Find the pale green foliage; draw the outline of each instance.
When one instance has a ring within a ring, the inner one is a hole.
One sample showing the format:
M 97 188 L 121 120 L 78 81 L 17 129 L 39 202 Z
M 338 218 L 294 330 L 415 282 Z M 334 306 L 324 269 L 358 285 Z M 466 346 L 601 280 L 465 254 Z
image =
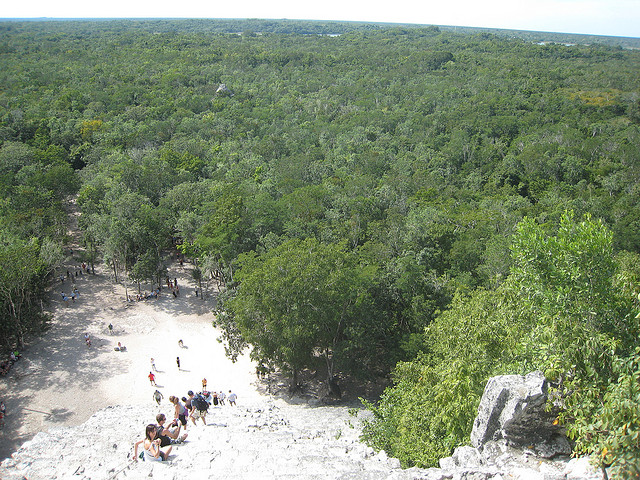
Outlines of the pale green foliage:
M 519 292 L 524 308 L 538 316 L 553 317 L 559 315 L 567 317 L 598 329 L 610 327 L 616 318 L 615 297 L 611 295 L 612 278 L 615 270 L 611 232 L 600 222 L 592 221 L 588 215 L 583 222 L 575 222 L 569 213 L 561 217 L 559 228 L 554 236 L 548 229 L 536 224 L 532 218 L 525 218 L 518 226 L 512 247 L 513 264 L 510 281 Z
M 41 242 L 41 246 L 39 254 L 42 261 L 48 270 L 52 272 L 61 264 L 63 257 L 62 246 L 58 243 L 47 237 L 44 237 Z
M 527 219 L 520 224 L 514 242 L 514 267 L 509 282 L 510 288 L 519 293 L 517 297 L 522 316 L 532 319 L 531 333 L 522 339 L 520 346 L 528 365 L 542 369 L 548 377 L 559 382 L 559 392 L 564 398 L 565 408 L 558 419 L 566 425 L 569 437 L 576 440 L 576 450 L 583 453 L 593 452 L 600 440 L 592 432 L 592 420 L 599 416 L 603 408 L 610 408 L 604 394 L 609 385 L 617 376 L 615 367 L 619 353 L 628 351 L 633 332 L 637 332 L 637 322 L 630 313 L 631 303 L 623 290 L 614 288 L 614 279 L 622 277 L 622 273 L 617 275 L 611 233 L 601 222 L 593 221 L 587 215 L 582 222 L 575 222 L 570 214 L 564 214 L 556 235 L 550 235 L 547 229 Z
M 605 464 L 611 464 L 611 478 L 640 478 L 640 347 L 630 357 L 620 360 L 617 365 L 618 377 L 609 386 L 603 400 L 603 405 L 591 423 L 585 430 L 585 436 L 592 442 L 597 443 L 595 449 L 599 454 Z
M 502 293 L 479 290 L 468 296 L 457 295 L 451 309 L 440 316 L 427 328 L 424 341 L 428 352 L 412 362 L 400 363 L 395 370 L 396 385 L 385 392 L 378 406 L 370 406 L 374 413 L 374 420 L 365 424 L 364 437 L 375 448 L 382 449 L 399 458 L 404 466 L 434 466 L 439 458 L 449 455 L 453 448 L 464 443 L 468 438 L 486 379 L 503 368 L 503 362 L 508 362 L 519 327 L 506 315 L 501 315 Z
M 542 368 L 550 378 L 558 382 L 558 393 L 563 396 L 565 409 L 560 416 L 580 452 L 601 451 L 599 432 L 593 428 L 593 418 L 601 415 L 608 423 L 606 428 L 609 457 L 622 465 L 637 447 L 630 444 L 635 437 L 615 432 L 631 430 L 621 419 L 635 408 L 624 397 L 632 387 L 624 387 L 637 364 L 633 363 L 626 370 L 617 368 L 619 352 L 628 351 L 632 332 L 637 332 L 637 319 L 630 314 L 632 305 L 624 289 L 614 290 L 612 280 L 626 277 L 616 271 L 611 234 L 603 224 L 586 217 L 579 223 L 568 213 L 563 215 L 556 232 L 527 218 L 518 227 L 512 243 L 513 265 L 509 279 L 494 292 L 477 291 L 468 297 L 457 296 L 449 311 L 443 313 L 426 329 L 424 341 L 427 353 L 412 362 L 399 365 L 395 373 L 396 385 L 385 392 L 378 406 L 371 406 L 375 419 L 366 426 L 364 436 L 370 444 L 400 458 L 404 465 L 433 466 L 440 457 L 450 454 L 452 448 L 467 441 L 485 381 L 494 374 L 521 373 Z M 637 424 L 638 415 L 630 416 L 633 425 Z

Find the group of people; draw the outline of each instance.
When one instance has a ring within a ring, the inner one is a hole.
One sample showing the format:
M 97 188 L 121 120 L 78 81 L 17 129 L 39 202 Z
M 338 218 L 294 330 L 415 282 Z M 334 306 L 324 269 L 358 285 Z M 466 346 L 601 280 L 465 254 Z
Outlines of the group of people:
M 135 296 L 129 295 L 127 297 L 128 302 L 138 302 L 151 299 L 156 299 L 160 298 L 161 291 L 160 286 L 149 293 L 136 294 Z
M 68 295 L 63 291 L 60 292 L 62 299 L 65 303 L 67 306 L 70 299 L 71 300 L 73 304 L 78 297 L 79 299 L 79 292 L 77 288 L 75 286 L 70 295 Z
M 192 417 L 192 401 L 196 396 L 201 397 L 209 404 L 204 408 L 205 412 L 210 406 L 224 405 L 227 400 L 230 406 L 236 406 L 237 399 L 237 395 L 230 390 L 228 395 L 221 391 L 217 392 L 213 392 L 206 390 L 206 379 L 203 379 L 203 390 L 196 395 L 190 390 L 187 397 L 179 398 L 175 396 L 170 396 L 169 401 L 176 406 L 176 419 L 179 415 L 184 414 L 185 418 Z M 153 394 L 153 398 L 159 406 L 164 397 L 160 390 L 156 389 Z M 155 375 L 152 370 L 148 376 L 151 385 L 157 387 L 155 380 Z M 180 401 L 184 402 L 184 406 L 188 412 L 186 414 L 184 409 L 180 405 Z M 197 414 L 195 418 L 201 418 Z M 175 404 L 174 400 L 178 401 Z M 194 419 L 194 424 L 196 423 Z M 153 358 L 152 363 L 153 366 Z
M 10 370 L 13 364 L 21 358 L 21 354 L 17 351 L 11 351 L 9 357 L 0 363 L 0 375 L 6 375 Z
M 70 282 L 75 283 L 75 279 L 83 275 L 83 273 L 88 273 L 88 268 L 87 263 L 83 262 L 73 273 L 68 269 L 66 271 L 66 279 L 72 281 Z M 65 280 L 65 275 L 61 274 L 59 275 L 60 283 L 63 284 Z
M 137 302 L 152 299 L 156 299 L 160 298 L 161 294 L 161 288 L 160 286 L 147 293 L 137 294 L 134 296 L 129 294 L 127 297 L 128 302 Z M 177 298 L 180 293 L 180 289 L 176 277 L 173 281 L 168 277 L 166 278 L 167 286 L 171 291 L 174 297 Z
M 206 416 L 208 409 L 211 405 L 223 405 L 226 397 L 231 405 L 236 405 L 237 395 L 230 390 L 228 396 L 221 392 L 210 392 L 205 390 L 195 393 L 190 389 L 185 397 L 179 398 L 173 395 L 169 396 L 169 401 L 174 407 L 174 419 L 166 426 L 166 416 L 161 413 L 156 416 L 156 424 L 148 424 L 145 428 L 145 437 L 134 444 L 134 460 L 136 461 L 140 458 L 146 461 L 166 461 L 174 445 L 182 444 L 187 438 L 187 433 L 181 434 L 181 429 L 187 430 L 188 420 L 191 419 L 193 426 L 197 425 L 197 420 L 201 419 L 206 426 Z M 159 406 L 164 396 L 157 388 L 152 396 Z M 138 456 L 138 450 L 141 443 L 144 448 Z M 150 372 L 150 380 L 154 373 Z M 206 386 L 206 378 L 202 381 Z
M 220 405 L 224 405 L 227 400 L 230 406 L 235 406 L 237 399 L 237 395 L 230 390 L 227 396 L 223 391 L 217 392 L 210 392 L 205 389 L 206 385 L 206 378 L 203 382 L 203 390 L 202 394 L 207 402 L 211 405 L 216 406 Z
M 176 278 L 175 277 L 173 282 L 169 277 L 166 278 L 167 286 L 171 291 L 175 299 L 180 293 L 180 289 Z

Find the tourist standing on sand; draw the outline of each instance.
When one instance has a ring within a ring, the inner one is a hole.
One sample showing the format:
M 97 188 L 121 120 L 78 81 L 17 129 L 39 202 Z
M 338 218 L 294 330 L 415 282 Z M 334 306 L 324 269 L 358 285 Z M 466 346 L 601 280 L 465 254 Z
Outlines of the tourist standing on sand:
M 230 390 L 229 389 L 229 394 L 227 398 L 228 398 L 229 404 L 230 406 L 234 406 L 236 405 L 237 395 Z
M 157 372 L 157 368 L 156 367 L 154 358 L 152 357 L 150 360 L 152 371 Z
M 178 369 L 179 371 L 181 368 L 180 358 L 178 357 L 177 356 L 176 361 Z
M 206 378 L 203 378 L 202 381 L 202 388 L 203 392 L 207 390 L 206 388 L 207 386 L 207 382 Z

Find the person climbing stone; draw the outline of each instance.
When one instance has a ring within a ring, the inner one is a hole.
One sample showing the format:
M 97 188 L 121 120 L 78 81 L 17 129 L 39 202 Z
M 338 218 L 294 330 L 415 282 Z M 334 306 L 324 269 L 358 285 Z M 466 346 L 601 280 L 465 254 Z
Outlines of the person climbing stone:
M 160 446 L 163 447 L 174 444 L 180 444 L 184 442 L 189 434 L 184 433 L 181 437 L 180 432 L 181 427 L 180 423 L 176 421 L 172 422 L 169 426 L 165 427 L 166 417 L 164 414 L 161 413 L 156 416 L 157 426 L 157 438 L 160 438 L 161 442 Z

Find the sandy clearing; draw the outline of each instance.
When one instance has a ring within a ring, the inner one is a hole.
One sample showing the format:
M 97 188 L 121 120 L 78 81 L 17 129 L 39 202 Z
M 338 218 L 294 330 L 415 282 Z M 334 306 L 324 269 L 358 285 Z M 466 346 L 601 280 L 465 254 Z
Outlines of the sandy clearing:
M 207 378 L 209 390 L 237 392 L 240 401 L 260 397 L 255 385 L 255 368 L 246 355 L 233 364 L 225 355 L 223 345 L 216 340 L 220 333 L 212 327 L 214 295 L 203 301 L 201 296 L 195 297 L 193 283 L 190 277 L 190 265 L 171 266 L 170 278 L 177 278 L 182 293 L 175 299 L 165 285 L 160 299 L 126 304 L 124 287 L 113 282 L 107 273 L 98 268 L 95 275 L 85 274 L 77 277 L 76 284 L 80 293 L 79 300 L 66 306 L 61 300 L 60 291 L 70 292 L 72 285 L 69 279 L 52 287 L 50 309 L 54 316 L 51 329 L 40 338 L 34 340 L 25 348 L 23 357 L 6 377 L 0 377 L 0 397 L 7 405 L 6 425 L 0 432 L 0 459 L 7 457 L 25 441 L 54 426 L 70 426 L 82 424 L 97 410 L 112 405 L 149 404 L 157 387 L 164 394 L 163 406 L 170 414 L 171 407 L 168 401 L 170 395 L 185 396 L 188 390 L 200 391 L 202 378 Z M 148 378 L 151 356 L 155 359 L 157 369 L 156 380 L 158 387 L 151 386 Z M 113 351 L 118 341 L 127 347 L 126 353 Z M 85 347 L 84 332 L 91 334 L 92 347 Z M 110 322 L 114 327 L 112 336 L 107 327 Z M 181 361 L 181 370 L 176 365 L 177 355 Z M 177 344 L 182 338 L 184 349 Z

